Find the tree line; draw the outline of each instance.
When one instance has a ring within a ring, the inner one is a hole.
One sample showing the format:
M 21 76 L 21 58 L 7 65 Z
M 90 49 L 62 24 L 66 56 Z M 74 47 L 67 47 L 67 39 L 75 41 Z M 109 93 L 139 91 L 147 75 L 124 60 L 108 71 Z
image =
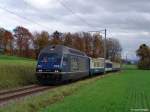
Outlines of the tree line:
M 138 68 L 141 69 L 149 69 L 150 71 L 150 47 L 145 44 L 141 44 L 143 45 L 140 45 L 139 49 L 136 51 L 138 58 L 139 56 Z
M 13 31 L 14 32 L 11 32 L 3 28 L 0 28 L 0 47 L 1 51 L 3 48 L 3 53 L 9 55 L 15 55 L 30 58 L 37 58 L 40 51 L 42 49 L 46 46 L 49 45 L 58 45 L 56 44 L 62 45 L 69 46 L 69 47 L 77 49 L 84 52 L 89 56 L 95 58 L 100 57 L 104 57 L 104 40 L 101 34 L 92 34 L 85 32 L 69 33 L 71 32 L 63 33 L 56 31 L 54 33 L 50 34 L 46 31 L 36 32 L 32 33 L 26 28 L 21 26 L 17 26 Z M 106 40 L 106 44 L 107 48 L 106 51 L 106 55 L 107 59 L 111 59 L 113 61 L 120 61 L 121 57 L 121 53 L 122 49 L 120 44 L 118 40 L 113 38 L 110 38 Z

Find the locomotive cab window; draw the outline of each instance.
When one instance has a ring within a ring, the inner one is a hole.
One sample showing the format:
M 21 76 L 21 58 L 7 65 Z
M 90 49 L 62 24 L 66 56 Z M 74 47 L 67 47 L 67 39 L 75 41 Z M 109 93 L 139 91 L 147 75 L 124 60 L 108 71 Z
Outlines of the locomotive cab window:
M 63 60 L 62 65 L 64 66 L 68 66 L 68 55 L 66 54 L 63 55 Z
M 44 53 L 40 55 L 39 60 L 41 62 L 49 63 L 54 64 L 60 64 L 61 60 L 61 56 L 57 55 L 59 54 L 51 53 L 47 54 L 49 53 Z

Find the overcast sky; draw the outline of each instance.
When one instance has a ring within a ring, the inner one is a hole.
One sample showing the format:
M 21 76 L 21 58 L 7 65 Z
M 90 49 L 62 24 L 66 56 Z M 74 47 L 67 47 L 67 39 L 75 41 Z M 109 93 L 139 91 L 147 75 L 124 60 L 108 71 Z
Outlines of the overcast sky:
M 123 48 L 123 57 L 127 56 L 132 59 L 136 58 L 135 52 L 139 45 L 143 43 L 150 45 L 150 0 L 0 0 L 0 27 L 2 27 L 12 31 L 16 26 L 20 25 L 25 27 L 33 31 L 37 30 L 38 31 L 45 30 L 49 32 L 54 32 L 52 31 L 58 30 L 62 32 L 76 32 L 81 31 L 100 30 L 104 28 L 108 29 L 108 37 L 118 38 Z

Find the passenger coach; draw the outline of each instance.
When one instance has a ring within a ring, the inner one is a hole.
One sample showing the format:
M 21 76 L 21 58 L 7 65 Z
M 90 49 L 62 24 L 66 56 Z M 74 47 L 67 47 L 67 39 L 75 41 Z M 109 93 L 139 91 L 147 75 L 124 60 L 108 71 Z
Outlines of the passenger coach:
M 107 72 L 111 72 L 112 70 L 113 63 L 109 60 L 106 60 L 105 65 L 105 71 Z
M 59 45 L 50 45 L 52 46 L 48 46 L 41 51 L 39 57 L 38 56 L 38 61 L 36 69 L 36 74 L 38 81 L 44 84 L 55 83 L 57 83 L 70 80 L 78 79 L 89 76 L 90 70 L 89 72 L 90 64 L 90 60 L 88 56 L 84 53 L 78 50 L 70 48 L 65 46 Z
M 112 71 L 118 71 L 122 68 L 121 67 L 120 63 L 113 62 L 112 69 Z
M 90 73 L 91 75 L 100 74 L 104 73 L 104 58 L 90 58 Z

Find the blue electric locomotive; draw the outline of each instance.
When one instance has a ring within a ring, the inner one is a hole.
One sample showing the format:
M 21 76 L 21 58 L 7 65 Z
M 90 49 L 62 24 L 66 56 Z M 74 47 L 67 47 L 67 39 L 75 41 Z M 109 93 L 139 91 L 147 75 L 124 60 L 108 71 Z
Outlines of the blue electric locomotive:
M 65 81 L 74 80 L 89 76 L 90 71 L 90 60 L 88 56 L 84 53 L 78 50 L 74 49 L 61 45 L 52 45 L 46 47 L 40 52 L 36 69 L 36 75 L 39 82 L 43 84 L 59 83 Z

